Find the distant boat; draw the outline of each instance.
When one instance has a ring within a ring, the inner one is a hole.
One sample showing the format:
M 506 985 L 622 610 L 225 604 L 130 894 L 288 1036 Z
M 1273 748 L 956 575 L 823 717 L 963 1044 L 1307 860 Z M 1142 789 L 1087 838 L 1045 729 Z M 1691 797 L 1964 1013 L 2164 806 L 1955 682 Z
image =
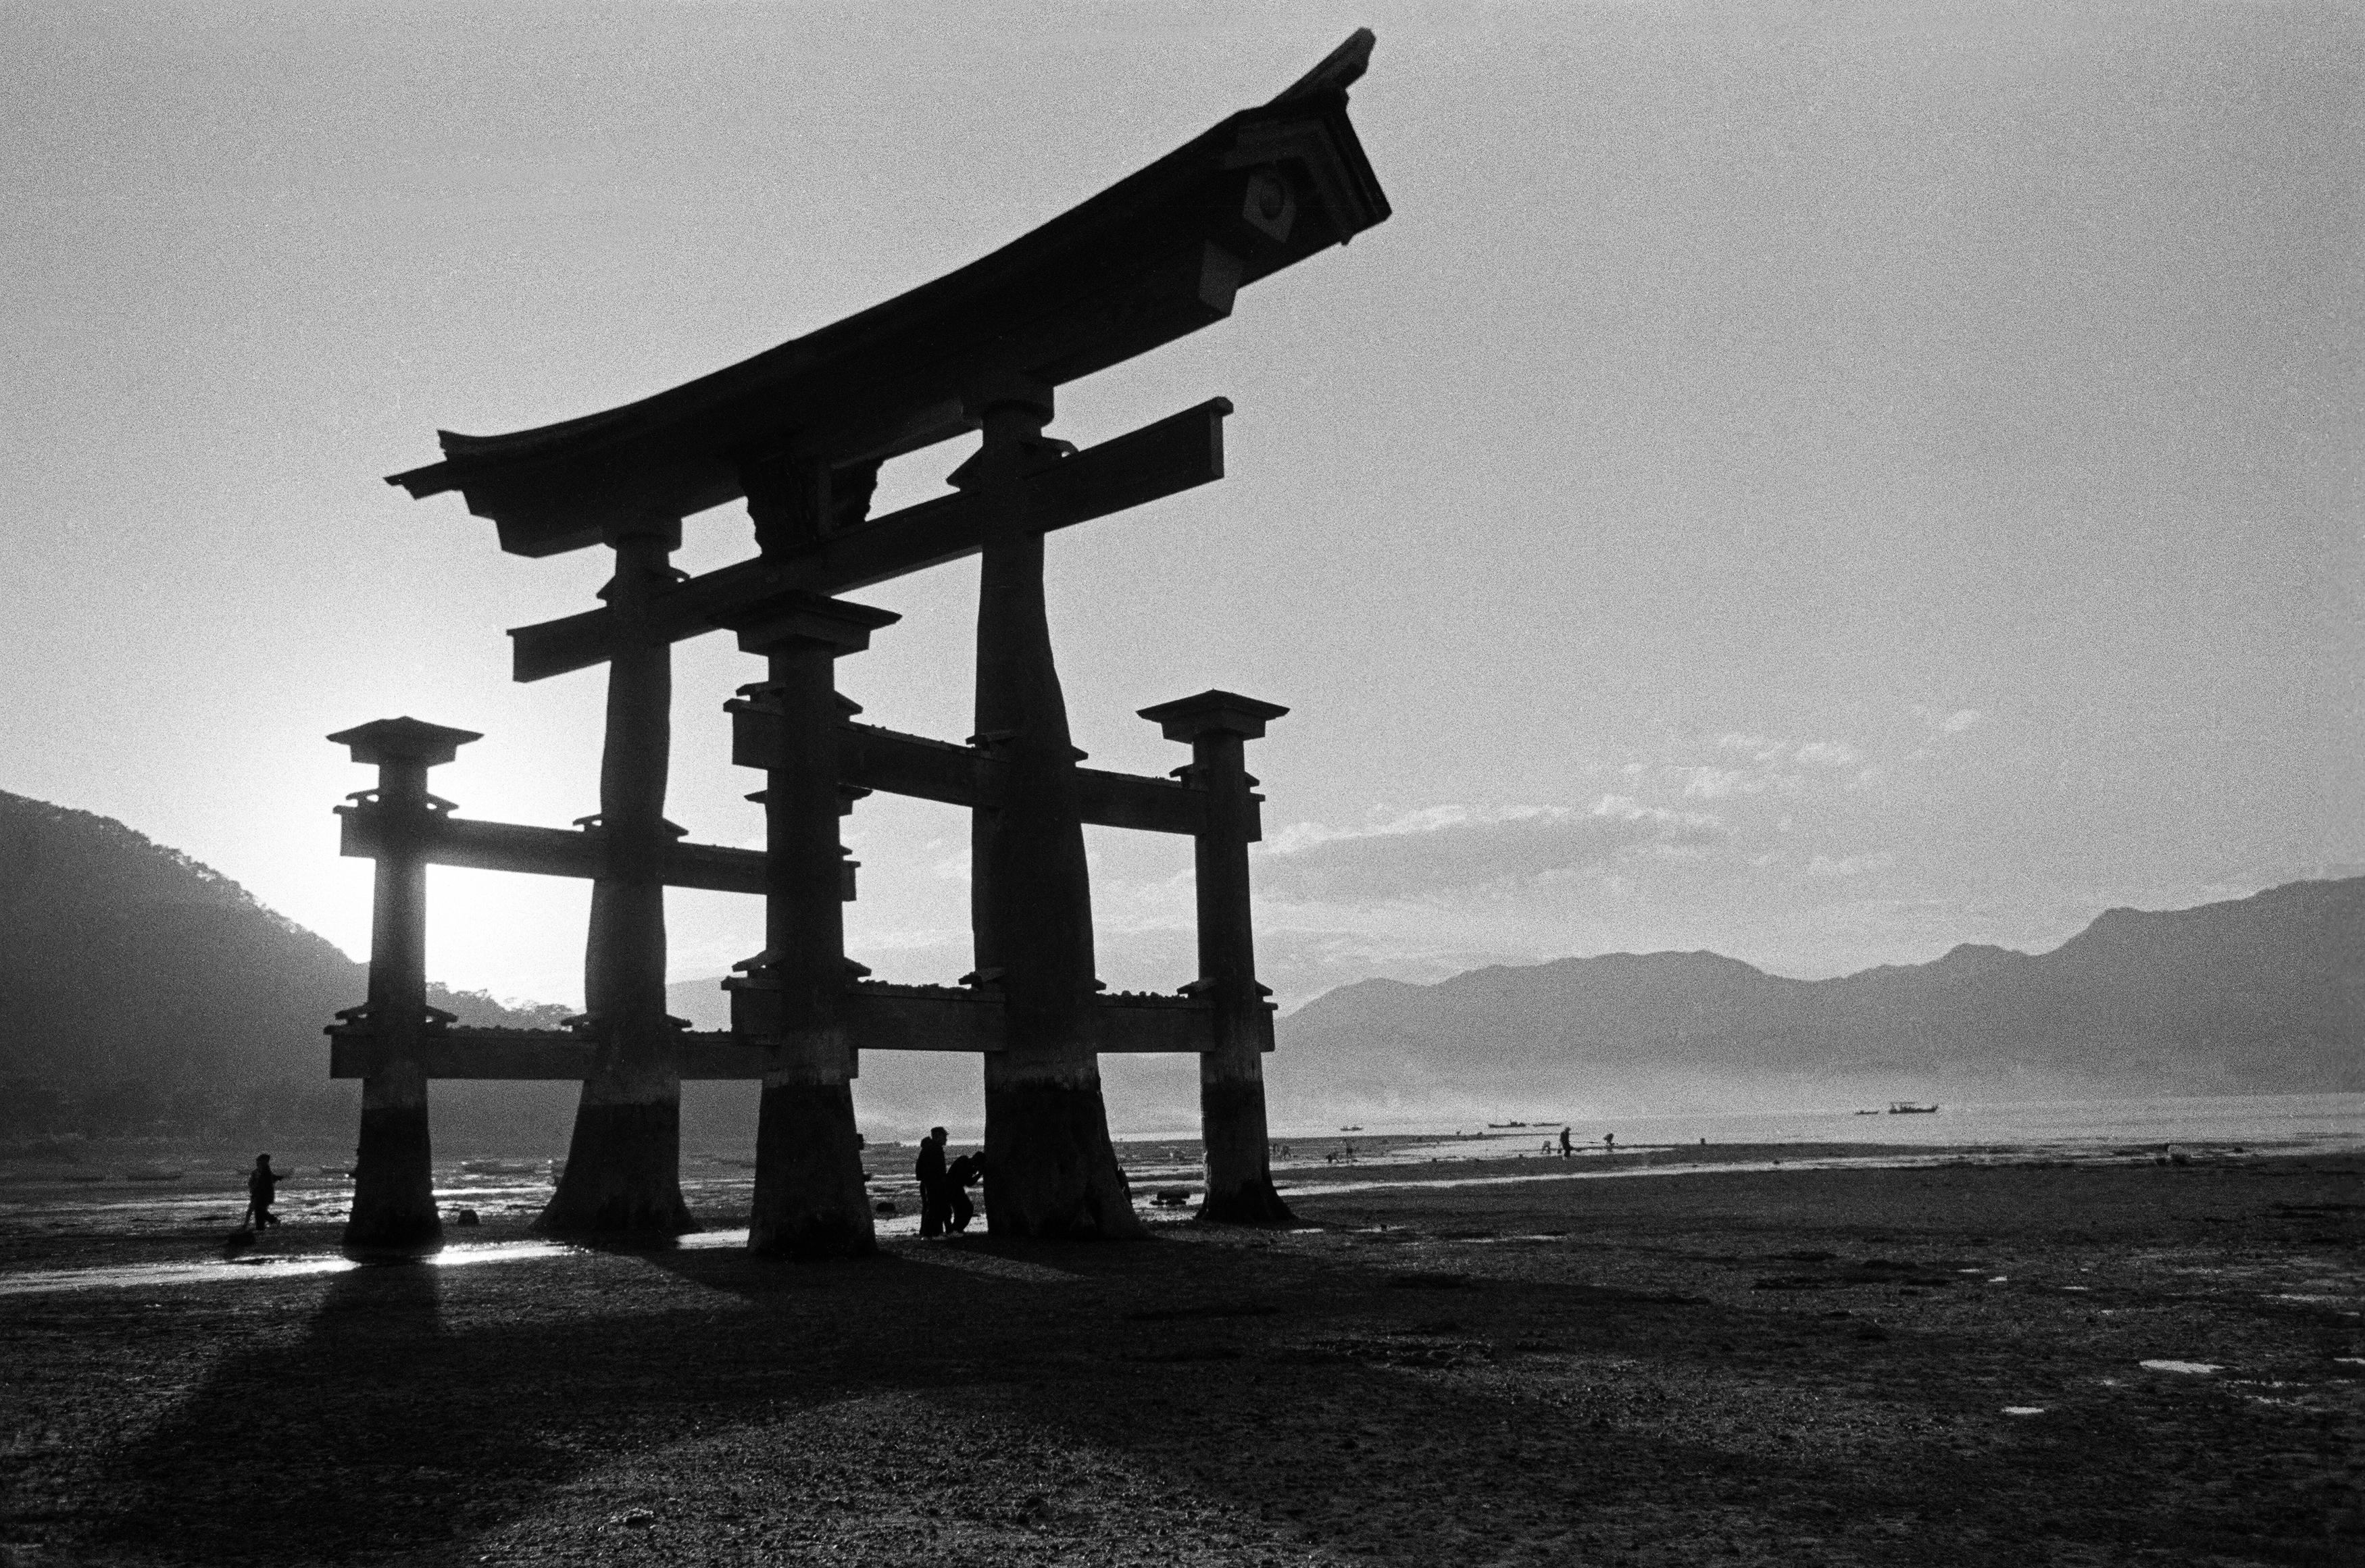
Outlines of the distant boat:
M 1485 1125 L 1491 1129 L 1500 1130 L 1526 1128 L 1530 1125 L 1522 1121 L 1515 1120 L 1496 1123 L 1491 1122 Z
M 181 1170 L 152 1164 L 135 1168 L 124 1173 L 124 1181 L 132 1182 L 162 1182 L 180 1180 L 184 1173 Z
M 1345 1132 L 1358 1132 L 1363 1130 L 1361 1126 L 1341 1126 L 1339 1130 Z
M 1936 1103 L 1922 1105 L 1905 1102 L 1894 1102 L 1889 1108 L 1889 1114 L 1935 1114 L 1940 1108 Z
M 1875 1115 L 1882 1114 L 1878 1111 L 1867 1109 L 1859 1109 L 1853 1114 L 1856 1115 Z

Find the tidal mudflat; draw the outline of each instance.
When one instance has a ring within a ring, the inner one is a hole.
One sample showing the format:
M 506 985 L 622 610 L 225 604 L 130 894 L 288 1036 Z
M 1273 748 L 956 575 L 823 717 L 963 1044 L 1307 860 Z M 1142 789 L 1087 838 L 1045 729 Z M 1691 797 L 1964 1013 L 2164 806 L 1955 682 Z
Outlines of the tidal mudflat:
M 2188 1162 L 1933 1160 L 1824 1168 L 1801 1148 L 1631 1180 L 1463 1180 L 1545 1174 L 1536 1159 L 1440 1164 L 1380 1148 L 1358 1166 L 1291 1171 L 1301 1227 L 1283 1232 L 1160 1225 L 1147 1242 L 1101 1247 L 891 1238 L 875 1260 L 818 1266 L 756 1262 L 731 1247 L 726 1210 L 700 1246 L 638 1253 L 532 1245 L 523 1211 L 491 1206 L 448 1264 L 341 1267 L 326 1214 L 237 1249 L 219 1224 L 0 1226 L 0 1563 L 1254 1563 L 1281 1562 L 2350 1563 L 2365 1555 L 2365 1156 L 2190 1153 Z

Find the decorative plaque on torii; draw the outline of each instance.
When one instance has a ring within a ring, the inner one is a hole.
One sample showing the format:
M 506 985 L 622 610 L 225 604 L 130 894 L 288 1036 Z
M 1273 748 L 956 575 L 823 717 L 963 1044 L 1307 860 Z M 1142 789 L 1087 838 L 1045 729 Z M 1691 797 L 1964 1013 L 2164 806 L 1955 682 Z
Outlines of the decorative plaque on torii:
M 1079 767 L 1052 653 L 1042 585 L 1046 534 L 1220 478 L 1226 400 L 1216 399 L 1082 452 L 1046 433 L 1059 387 L 1227 318 L 1240 288 L 1384 221 L 1390 211 L 1347 115 L 1374 39 L 1363 29 L 1271 103 L 1243 111 L 999 251 L 917 289 L 713 374 L 624 407 L 501 437 L 440 433 L 443 461 L 391 477 L 416 498 L 457 491 L 512 554 L 539 557 L 604 544 L 616 564 L 600 609 L 510 633 L 520 681 L 604 664 L 609 678 L 598 812 L 567 830 L 465 820 L 426 790 L 428 771 L 479 735 L 401 717 L 334 734 L 380 782 L 343 808 L 343 853 L 376 861 L 369 996 L 331 1027 L 331 1074 L 364 1082 L 350 1246 L 434 1246 L 426 1083 L 435 1078 L 579 1080 L 584 1087 L 568 1156 L 540 1226 L 557 1233 L 671 1236 L 693 1227 L 678 1185 L 679 1084 L 687 1078 L 763 1081 L 750 1247 L 767 1254 L 845 1255 L 874 1246 L 850 1091 L 862 1049 L 970 1050 L 984 1058 L 988 1226 L 995 1235 L 1122 1237 L 1139 1228 L 1108 1134 L 1096 1058 L 1113 1050 L 1199 1055 L 1208 1220 L 1286 1219 L 1268 1169 L 1261 1054 L 1272 1047 L 1272 1008 L 1255 977 L 1248 857 L 1260 820 L 1243 745 L 1286 709 L 1218 690 L 1141 711 L 1193 757 L 1169 779 Z M 424 1002 L 425 867 L 432 863 L 589 879 L 585 1014 L 555 1032 L 465 1028 Z M 843 904 L 855 891 L 837 820 L 872 790 L 919 796 L 971 811 L 974 969 L 952 986 L 876 983 L 844 954 Z M 833 669 L 898 617 L 834 596 L 972 554 L 981 557 L 974 734 L 955 744 L 856 722 Z M 1197 875 L 1198 975 L 1173 994 L 1107 994 L 1095 976 L 1084 824 L 1190 835 Z M 734 762 L 763 772 L 764 850 L 690 844 L 665 818 L 672 643 L 724 629 L 766 669 L 731 702 Z M 730 979 L 733 1028 L 701 1034 L 665 1012 L 667 886 L 762 895 L 767 945 Z M 946 497 L 874 518 L 869 505 L 882 462 L 973 431 L 983 439 Z M 696 578 L 668 566 L 685 517 L 745 498 L 759 554 Z

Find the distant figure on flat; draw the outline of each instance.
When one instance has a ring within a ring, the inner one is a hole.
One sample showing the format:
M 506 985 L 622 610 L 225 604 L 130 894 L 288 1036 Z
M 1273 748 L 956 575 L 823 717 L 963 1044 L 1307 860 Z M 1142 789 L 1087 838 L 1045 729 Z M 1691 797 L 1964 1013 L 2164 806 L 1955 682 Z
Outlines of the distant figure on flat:
M 277 1183 L 286 1174 L 274 1170 L 271 1164 L 272 1155 L 264 1153 L 259 1155 L 248 1177 L 249 1204 L 240 1221 L 240 1228 L 260 1230 L 282 1223 L 272 1211 Z
M 936 1238 L 945 1233 L 948 1211 L 946 1191 L 947 1164 L 944 1150 L 948 1135 L 945 1127 L 936 1126 L 924 1139 L 913 1170 L 920 1188 L 922 1209 L 920 1234 L 923 1238 Z
M 947 1170 L 944 1183 L 949 1212 L 947 1226 L 951 1233 L 964 1233 L 974 1215 L 975 1210 L 967 1190 L 971 1184 L 982 1179 L 985 1167 L 983 1153 L 980 1151 L 956 1159 Z
M 1605 1153 L 1613 1157 L 1615 1153 L 1615 1136 L 1613 1132 L 1604 1134 Z
M 1572 1129 L 1565 1125 L 1559 1132 L 1559 1150 L 1562 1158 L 1566 1159 L 1573 1157 Z

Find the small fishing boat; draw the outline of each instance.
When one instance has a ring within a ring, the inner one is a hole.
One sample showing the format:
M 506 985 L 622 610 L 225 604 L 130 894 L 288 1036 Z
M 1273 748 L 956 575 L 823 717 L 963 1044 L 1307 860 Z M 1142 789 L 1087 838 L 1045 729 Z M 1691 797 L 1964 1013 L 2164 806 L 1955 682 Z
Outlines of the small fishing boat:
M 1364 1129 L 1359 1125 L 1355 1126 L 1341 1126 L 1339 1130 L 1345 1132 L 1359 1132 Z
M 1493 1130 L 1521 1129 L 1528 1127 L 1530 1125 L 1523 1121 L 1491 1122 L 1485 1125 Z
M 1941 1108 L 1935 1103 L 1924 1105 L 1905 1102 L 1894 1102 L 1889 1108 L 1889 1114 L 1934 1114 Z

